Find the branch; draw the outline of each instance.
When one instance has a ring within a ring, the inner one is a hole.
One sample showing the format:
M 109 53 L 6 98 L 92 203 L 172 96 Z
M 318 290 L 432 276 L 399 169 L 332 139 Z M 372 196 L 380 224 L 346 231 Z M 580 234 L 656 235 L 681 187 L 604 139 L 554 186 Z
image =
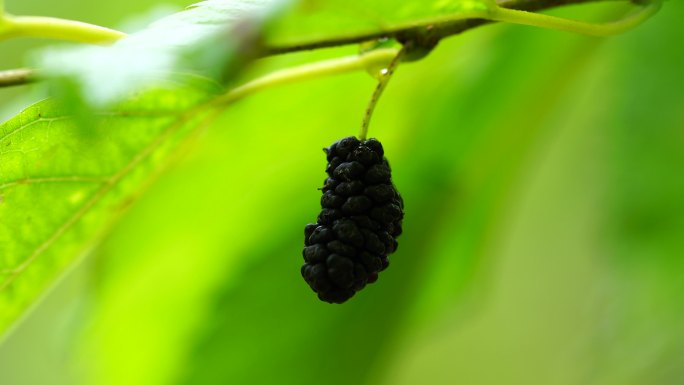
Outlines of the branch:
M 264 56 L 274 55 L 354 44 L 385 38 L 393 38 L 402 43 L 419 38 L 426 46 L 433 46 L 443 38 L 459 34 L 477 27 L 495 22 L 495 21 L 478 18 L 470 18 L 444 22 L 437 25 L 432 24 L 385 30 L 374 33 L 317 41 L 307 43 L 284 46 L 273 46 L 266 49 Z M 534 12 L 569 5 L 622 0 L 500 0 L 496 2 L 500 8 L 530 12 Z
M 14 69 L 10 70 L 0 71 L 0 87 L 6 87 L 31 83 L 37 80 L 36 71 L 31 69 L 27 69 Z
M 392 38 L 404 44 L 409 42 L 418 47 L 429 48 L 433 47 L 443 38 L 456 35 L 477 27 L 508 18 L 518 18 L 517 22 L 524 24 L 537 25 L 552 24 L 556 29 L 574 30 L 581 29 L 593 35 L 604 35 L 626 29 L 639 23 L 653 14 L 659 9 L 661 0 L 630 0 L 634 4 L 642 6 L 642 12 L 613 23 L 591 25 L 584 23 L 564 20 L 570 27 L 565 28 L 557 23 L 563 19 L 548 20 L 552 17 L 530 13 L 562 6 L 595 2 L 620 1 L 625 0 L 498 0 L 499 12 L 485 15 L 498 20 L 486 20 L 484 15 L 465 19 L 447 20 L 394 28 L 373 33 L 329 39 L 294 45 L 266 47 L 259 56 L 263 57 L 280 54 L 361 43 L 377 39 Z M 36 80 L 35 71 L 27 69 L 8 70 L 0 73 L 0 87 L 25 84 Z M 502 13 L 508 11 L 508 16 Z

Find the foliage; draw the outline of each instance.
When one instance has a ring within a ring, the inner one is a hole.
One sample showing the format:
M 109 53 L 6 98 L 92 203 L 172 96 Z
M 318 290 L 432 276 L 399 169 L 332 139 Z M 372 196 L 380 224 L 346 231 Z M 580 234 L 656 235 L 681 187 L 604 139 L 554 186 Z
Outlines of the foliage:
M 210 36 L 178 45 L 173 36 L 194 36 L 177 27 L 155 32 L 164 22 L 108 48 L 50 50 L 41 55 L 41 63 L 60 78 L 50 84 L 57 98 L 39 102 L 0 126 L 0 262 L 3 267 L 0 322 L 5 329 L 70 266 L 77 266 L 0 348 L 0 382 L 13 384 L 330 383 L 501 383 L 596 384 L 677 383 L 683 374 L 677 360 L 684 348 L 684 335 L 679 328 L 684 310 L 679 302 L 683 222 L 681 134 L 684 51 L 678 46 L 653 44 L 681 36 L 678 19 L 684 15 L 682 5 L 670 2 L 657 18 L 626 35 L 605 41 L 519 27 L 495 26 L 445 41 L 422 61 L 401 66 L 378 107 L 370 133 L 382 139 L 407 206 L 406 228 L 392 265 L 379 283 L 340 307 L 318 303 L 299 275 L 303 225 L 315 217 L 325 161 L 320 147 L 356 131 L 375 81 L 363 72 L 265 91 L 225 108 L 211 103 L 227 86 L 275 69 L 355 53 L 356 47 L 255 60 L 236 47 L 256 45 L 256 34 L 225 34 L 226 28 L 211 28 Z M 413 11 L 377 0 L 340 7 L 341 2 L 302 1 L 273 23 L 265 42 L 311 30 L 331 37 L 344 31 L 366 32 L 423 17 L 460 12 L 464 3 L 443 2 Z M 180 20 L 200 29 L 226 14 L 215 0 L 194 9 L 205 15 Z M 567 16 L 591 17 L 605 10 L 592 7 L 565 11 Z M 134 66 L 122 65 L 139 53 L 166 61 L 143 59 Z M 169 41 L 162 54 L 140 48 Z M 326 17 L 299 19 L 303 12 L 317 11 Z M 218 39 L 228 40 L 222 52 L 212 51 Z M 255 27 L 275 14 L 253 21 Z

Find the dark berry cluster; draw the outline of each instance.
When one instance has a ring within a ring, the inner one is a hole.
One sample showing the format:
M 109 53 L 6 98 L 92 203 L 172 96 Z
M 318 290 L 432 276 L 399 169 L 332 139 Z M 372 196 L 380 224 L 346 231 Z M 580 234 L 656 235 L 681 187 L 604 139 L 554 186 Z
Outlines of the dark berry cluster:
M 354 137 L 346 137 L 334 143 L 326 150 L 328 164 L 326 171 L 328 177 L 324 183 L 321 201 L 322 210 L 315 224 L 308 224 L 305 228 L 305 247 L 303 253 L 305 262 L 301 270 L 302 275 L 321 300 L 332 303 L 343 303 L 368 284 L 376 281 L 379 272 L 387 268 L 389 264 L 388 256 L 398 248 L 396 238 L 402 233 L 403 201 L 391 181 L 391 171 L 380 142 L 373 138 L 362 142 Z

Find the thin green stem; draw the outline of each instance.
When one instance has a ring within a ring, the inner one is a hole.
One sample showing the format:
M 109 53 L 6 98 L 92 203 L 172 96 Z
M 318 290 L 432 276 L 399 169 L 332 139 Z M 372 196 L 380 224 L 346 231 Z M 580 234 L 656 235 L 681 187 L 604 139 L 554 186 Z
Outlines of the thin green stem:
M 297 82 L 303 80 L 313 79 L 331 75 L 346 73 L 381 65 L 388 65 L 396 56 L 399 50 L 391 48 L 375 50 L 364 54 L 332 59 L 277 71 L 251 81 L 243 85 L 239 86 L 220 96 L 212 102 L 216 105 L 222 105 L 229 104 L 250 94 L 272 87 Z
M 662 0 L 653 0 L 641 6 L 637 11 L 627 15 L 621 19 L 616 21 L 603 23 L 591 23 L 567 19 L 541 14 L 511 9 L 504 8 L 496 6 L 492 8 L 487 18 L 491 20 L 540 27 L 594 36 L 608 36 L 622 33 L 642 23 L 656 13 L 661 8 Z
M 400 61 L 402 56 L 405 51 L 405 47 L 398 52 L 386 68 L 382 70 L 381 76 L 365 112 L 358 138 L 358 139 L 362 141 L 366 140 L 367 135 L 370 122 L 371 119 L 376 106 L 382 94 L 393 75 Z
M 0 39 L 4 39 L 14 37 L 34 37 L 55 39 L 76 42 L 92 44 L 110 44 L 126 36 L 123 32 L 83 22 L 56 18 L 36 16 L 14 16 L 5 14 L 0 17 Z

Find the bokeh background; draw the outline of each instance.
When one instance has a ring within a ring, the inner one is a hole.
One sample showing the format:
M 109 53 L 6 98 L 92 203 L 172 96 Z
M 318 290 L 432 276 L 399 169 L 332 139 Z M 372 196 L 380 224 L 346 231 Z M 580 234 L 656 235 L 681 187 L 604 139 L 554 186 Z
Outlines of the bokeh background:
M 383 142 L 406 206 L 405 228 L 391 266 L 376 282 L 342 306 L 320 303 L 299 275 L 304 224 L 315 220 L 326 163 L 321 148 L 344 136 L 356 133 L 375 80 L 363 72 L 270 89 L 232 106 L 134 205 L 104 242 L 64 276 L 0 344 L 0 385 L 84 384 L 491 384 L 674 385 L 684 383 L 684 54 L 684 3 L 670 0 L 656 17 L 627 34 L 601 40 L 520 26 L 490 25 L 444 41 L 425 60 L 400 66 L 379 105 L 369 132 Z M 186 5 L 186 0 L 121 0 L 116 2 L 7 0 L 8 12 L 66 17 L 114 27 L 132 28 L 138 15 L 167 13 Z M 277 57 L 257 63 L 244 78 L 285 66 L 354 53 L 355 46 Z M 54 42 L 19 39 L 0 42 L 0 69 L 26 65 L 33 50 Z M 6 119 L 46 93 L 38 86 L 0 90 L 0 118 Z M 553 11 L 560 15 L 590 19 L 610 18 L 615 8 L 589 5 Z

